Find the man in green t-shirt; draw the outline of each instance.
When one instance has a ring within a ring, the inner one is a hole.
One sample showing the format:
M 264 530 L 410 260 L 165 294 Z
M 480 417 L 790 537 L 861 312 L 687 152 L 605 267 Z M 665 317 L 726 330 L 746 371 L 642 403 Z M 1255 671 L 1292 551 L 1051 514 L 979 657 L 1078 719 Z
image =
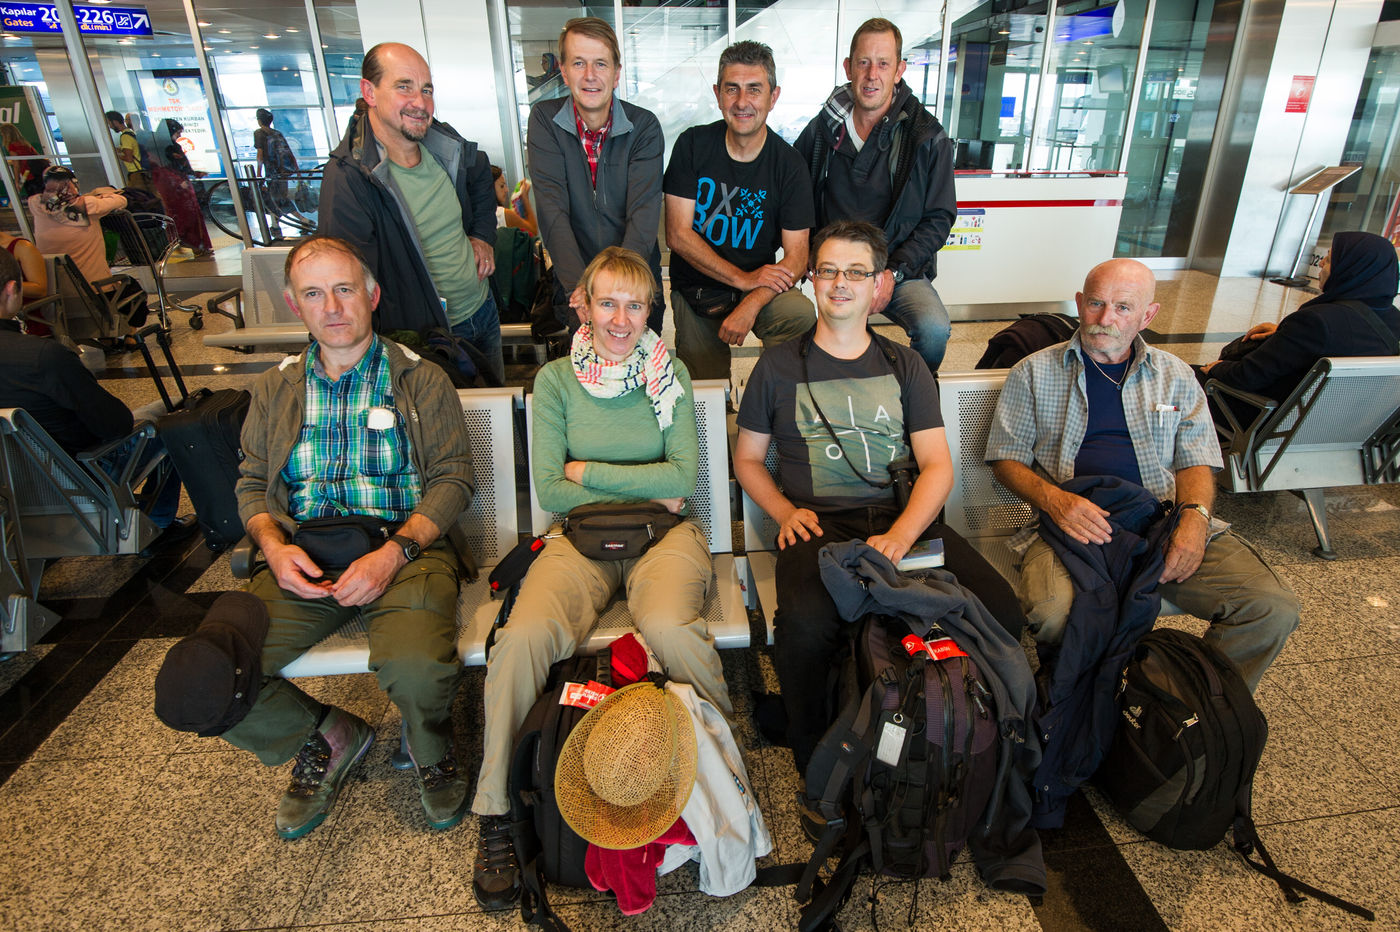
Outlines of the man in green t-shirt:
M 504 383 L 498 311 L 488 286 L 494 268 L 495 204 L 494 186 L 487 156 L 447 125 L 434 120 L 434 89 L 428 64 L 412 47 L 383 42 L 366 52 L 362 68 L 361 97 L 344 137 L 325 168 L 321 189 L 319 232 L 353 242 L 364 254 L 373 272 L 384 287 L 375 325 L 380 332 L 446 327 L 478 349 L 487 382 Z

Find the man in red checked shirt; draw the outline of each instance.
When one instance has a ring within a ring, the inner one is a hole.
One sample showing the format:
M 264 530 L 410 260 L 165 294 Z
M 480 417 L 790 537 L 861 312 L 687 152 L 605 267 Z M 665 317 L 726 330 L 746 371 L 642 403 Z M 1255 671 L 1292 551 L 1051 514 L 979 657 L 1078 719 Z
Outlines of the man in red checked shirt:
M 658 234 L 662 209 L 662 160 L 665 142 L 659 122 L 651 112 L 614 97 L 620 77 L 620 50 L 615 32 L 605 21 L 594 17 L 569 19 L 560 35 L 561 76 L 570 93 L 568 97 L 541 101 L 532 107 L 527 134 L 527 153 L 542 241 L 552 257 L 555 280 L 555 310 L 560 322 L 574 331 L 580 324 L 578 313 L 585 305 L 578 286 L 583 270 L 599 251 L 609 246 L 622 246 L 646 257 L 659 286 L 661 280 Z M 661 331 L 665 303 L 659 287 L 646 324 L 656 333 Z

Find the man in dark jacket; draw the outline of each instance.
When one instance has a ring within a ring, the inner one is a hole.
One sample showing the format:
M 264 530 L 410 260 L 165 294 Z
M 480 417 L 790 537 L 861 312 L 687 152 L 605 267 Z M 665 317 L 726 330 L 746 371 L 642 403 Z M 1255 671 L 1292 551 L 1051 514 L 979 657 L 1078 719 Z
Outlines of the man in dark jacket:
M 944 244 L 957 213 L 954 183 L 954 149 L 943 128 L 903 81 L 902 38 L 899 29 L 887 19 L 873 18 L 858 27 L 844 66 L 850 83 L 837 87 L 794 145 L 807 162 L 813 178 L 818 228 L 837 220 L 863 220 L 882 228 L 889 244 L 889 266 L 880 278 L 872 313 L 884 313 L 908 332 L 912 347 L 935 373 L 943 358 L 950 331 L 949 315 L 931 282 L 937 276 L 937 252 Z
M 647 258 L 658 284 L 647 327 L 660 334 L 664 310 L 658 237 L 662 211 L 662 161 L 665 140 L 659 122 L 651 112 L 615 98 L 614 91 L 620 78 L 620 52 L 616 36 L 609 24 L 592 16 L 568 20 L 561 34 L 562 77 L 571 95 L 536 103 L 529 114 L 527 153 L 542 241 L 552 257 L 555 278 L 555 310 L 560 322 L 573 330 L 580 325 L 584 299 L 578 283 L 587 264 L 606 246 L 622 246 Z
M 326 165 L 321 188 L 319 233 L 351 241 L 365 256 L 384 296 L 377 311 L 376 328 L 381 332 L 447 327 L 481 351 L 493 370 L 486 375 L 500 385 L 504 379 L 498 310 L 490 293 L 489 278 L 494 270 L 495 206 L 494 185 L 487 156 L 448 125 L 434 120 L 433 82 L 427 62 L 414 50 L 398 43 L 380 43 L 366 53 L 362 68 L 361 99 L 342 139 Z

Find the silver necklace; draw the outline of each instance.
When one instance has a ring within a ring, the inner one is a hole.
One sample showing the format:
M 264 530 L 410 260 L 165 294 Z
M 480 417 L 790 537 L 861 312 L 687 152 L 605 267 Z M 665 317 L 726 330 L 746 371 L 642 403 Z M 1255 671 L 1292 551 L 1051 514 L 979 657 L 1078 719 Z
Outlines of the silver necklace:
M 1120 392 L 1122 391 L 1123 382 L 1126 378 L 1126 368 L 1122 379 L 1116 380 L 1099 365 L 1086 351 L 1085 356 L 1105 378 L 1115 385 L 1116 389 Z

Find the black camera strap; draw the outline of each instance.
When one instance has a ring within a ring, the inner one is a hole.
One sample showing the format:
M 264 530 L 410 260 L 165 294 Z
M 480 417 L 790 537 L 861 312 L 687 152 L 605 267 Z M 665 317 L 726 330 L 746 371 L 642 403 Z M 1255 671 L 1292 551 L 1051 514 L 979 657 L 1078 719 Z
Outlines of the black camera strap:
M 870 479 L 852 463 L 834 429 L 823 411 L 812 390 L 808 366 L 808 355 L 814 340 L 815 326 L 800 338 L 799 353 L 802 369 L 802 382 L 806 389 L 821 422 L 853 474 L 869 487 L 880 490 L 888 489 L 896 482 L 893 476 L 886 482 L 877 482 Z M 888 340 L 867 327 L 867 332 L 890 366 L 892 372 L 900 386 L 902 397 L 903 385 L 899 379 L 895 350 Z M 908 432 L 906 423 L 904 434 L 905 444 L 909 445 Z

